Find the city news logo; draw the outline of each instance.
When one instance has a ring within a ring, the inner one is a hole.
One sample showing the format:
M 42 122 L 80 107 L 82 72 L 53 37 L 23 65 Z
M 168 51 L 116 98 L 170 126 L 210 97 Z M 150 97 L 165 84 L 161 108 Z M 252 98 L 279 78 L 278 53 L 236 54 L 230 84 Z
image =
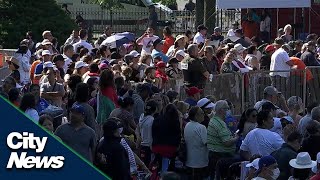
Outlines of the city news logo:
M 29 156 L 28 157 L 27 152 L 22 152 L 19 157 L 18 152 L 11 152 L 11 153 L 6 169 L 10 169 L 14 167 L 18 169 L 29 169 L 33 168 L 40 169 L 47 169 L 51 168 L 56 169 L 63 167 L 65 158 L 62 156 L 42 156 L 44 157 L 38 156 Z M 36 154 L 43 152 L 44 149 L 48 138 L 46 137 L 40 138 L 42 137 L 34 137 L 34 133 L 23 132 L 22 134 L 18 132 L 11 132 L 7 137 L 7 144 L 9 148 L 13 150 L 17 150 L 22 148 L 24 150 L 31 149 L 35 150 Z

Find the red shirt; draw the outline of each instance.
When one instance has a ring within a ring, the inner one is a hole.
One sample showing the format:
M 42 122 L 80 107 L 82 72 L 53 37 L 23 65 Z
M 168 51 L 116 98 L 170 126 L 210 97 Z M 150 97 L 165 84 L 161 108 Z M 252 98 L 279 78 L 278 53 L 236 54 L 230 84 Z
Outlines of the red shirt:
M 320 173 L 317 174 L 310 178 L 310 180 L 320 180 Z
M 101 90 L 102 95 L 106 96 L 107 97 L 114 103 L 117 108 L 118 106 L 118 98 L 115 88 L 111 87 L 107 87 Z
M 242 23 L 242 27 L 244 35 L 244 36 L 250 38 L 250 39 L 254 36 L 258 36 L 259 28 L 258 23 L 257 23 L 253 21 L 249 22 L 251 21 L 245 21 Z
M 170 47 L 174 44 L 174 40 L 176 40 L 171 36 L 167 36 L 169 37 L 165 37 L 165 42 L 164 42 L 162 51 L 165 55 L 166 54 Z
M 166 83 L 168 80 L 168 76 L 164 73 L 158 70 L 156 70 L 156 76 L 157 78 L 161 78 L 163 83 Z
M 294 65 L 297 65 L 297 70 L 299 71 L 295 71 L 291 72 L 291 75 L 304 76 L 304 72 L 301 70 L 305 70 L 306 66 L 304 62 L 298 58 L 296 57 L 290 57 L 291 61 L 293 61 Z M 306 69 L 306 77 L 307 81 L 309 81 L 313 79 L 313 76 L 310 70 L 311 69 Z

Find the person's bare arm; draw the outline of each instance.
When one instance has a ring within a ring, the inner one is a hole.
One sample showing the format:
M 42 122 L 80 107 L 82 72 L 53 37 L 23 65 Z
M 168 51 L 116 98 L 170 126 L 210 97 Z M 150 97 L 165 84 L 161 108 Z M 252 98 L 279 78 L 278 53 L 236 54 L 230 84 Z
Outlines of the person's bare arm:
M 291 61 L 287 61 L 286 63 L 290 66 L 293 67 L 294 65 L 293 61 L 289 60 Z
M 138 44 L 140 44 L 143 39 L 143 38 L 147 36 L 147 33 L 145 33 L 140 37 L 136 40 L 137 45 Z
M 209 45 L 210 40 L 209 39 L 205 39 L 204 45 L 203 46 L 199 52 L 198 52 L 200 57 L 204 55 L 204 51 L 205 47 Z
M 138 166 L 140 166 L 144 171 L 144 172 L 148 173 L 152 173 L 151 172 L 141 160 L 136 154 L 137 153 L 133 153 L 135 158 L 135 160 Z

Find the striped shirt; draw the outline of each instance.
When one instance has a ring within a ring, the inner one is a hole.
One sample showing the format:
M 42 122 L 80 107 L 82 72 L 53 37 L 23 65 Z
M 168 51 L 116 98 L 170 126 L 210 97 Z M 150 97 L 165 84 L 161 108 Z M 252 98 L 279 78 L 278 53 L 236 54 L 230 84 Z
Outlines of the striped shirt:
M 223 144 L 223 142 L 225 142 L 231 139 L 232 138 L 232 134 L 230 130 L 228 128 L 226 124 L 220 117 L 216 116 L 215 116 L 210 120 L 209 125 L 207 131 L 208 131 L 208 135 L 207 137 L 208 139 L 207 144 L 209 151 L 224 153 L 234 153 L 235 151 L 235 145 L 230 146 L 228 147 Z
M 122 138 L 120 144 L 124 147 L 128 154 L 130 166 L 130 171 L 133 175 L 134 174 L 137 172 L 137 165 L 136 163 L 134 154 L 132 150 L 129 146 L 124 138 Z

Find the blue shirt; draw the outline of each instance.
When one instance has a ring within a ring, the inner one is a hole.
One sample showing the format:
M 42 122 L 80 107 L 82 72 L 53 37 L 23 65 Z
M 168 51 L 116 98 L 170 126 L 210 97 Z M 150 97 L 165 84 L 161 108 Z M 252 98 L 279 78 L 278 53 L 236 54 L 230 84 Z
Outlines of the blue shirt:
M 191 106 L 197 106 L 197 101 L 191 98 L 186 98 L 184 102 L 190 105 Z
M 42 74 L 43 68 L 43 62 L 42 62 L 38 64 L 35 69 L 35 73 L 33 74 Z
M 169 61 L 169 57 L 164 54 L 163 52 L 159 51 L 158 51 L 155 49 L 153 49 L 151 55 L 153 59 L 160 56 L 163 62 L 167 63 Z
M 40 113 L 44 110 L 49 106 L 49 103 L 44 99 L 40 98 L 38 104 L 36 105 L 36 109 L 38 113 Z

